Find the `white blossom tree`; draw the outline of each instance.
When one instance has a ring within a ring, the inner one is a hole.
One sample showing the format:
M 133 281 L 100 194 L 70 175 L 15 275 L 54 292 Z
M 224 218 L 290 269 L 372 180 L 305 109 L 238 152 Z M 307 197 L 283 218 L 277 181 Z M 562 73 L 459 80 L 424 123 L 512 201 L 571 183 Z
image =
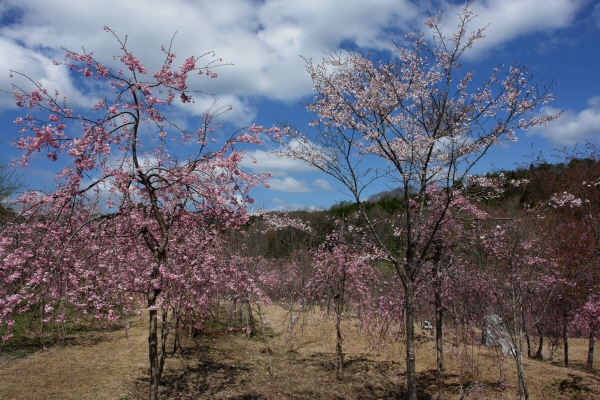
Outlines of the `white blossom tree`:
M 424 22 L 431 36 L 421 33 L 406 35 L 412 46 L 396 46 L 396 60 L 373 60 L 371 56 L 353 52 L 328 54 L 319 65 L 307 60 L 307 70 L 314 83 L 315 99 L 307 108 L 317 116 L 312 125 L 319 133 L 309 136 L 292 127 L 286 127 L 285 134 L 274 136 L 284 146 L 281 155 L 306 161 L 339 181 L 357 204 L 369 226 L 373 241 L 384 255 L 383 260 L 393 266 L 402 284 L 406 329 L 407 398 L 417 399 L 415 352 L 415 314 L 416 284 L 435 252 L 434 246 L 445 223 L 450 220 L 453 201 L 466 193 L 461 188 L 468 184 L 472 168 L 492 147 L 504 140 L 516 141 L 516 130 L 547 123 L 559 116 L 532 116 L 536 107 L 554 99 L 550 92 L 555 83 L 534 82 L 526 68 L 515 64 L 507 68 L 501 65 L 494 69 L 488 78 L 476 84 L 474 71 L 466 70 L 461 63 L 462 57 L 483 37 L 484 29 L 469 31 L 468 26 L 474 17 L 468 1 L 459 16 L 457 31 L 450 36 L 445 33 L 441 12 Z M 395 227 L 387 237 L 375 225 L 386 221 L 370 219 L 361 204 L 363 191 L 382 179 L 389 186 L 401 187 L 405 208 L 395 221 Z

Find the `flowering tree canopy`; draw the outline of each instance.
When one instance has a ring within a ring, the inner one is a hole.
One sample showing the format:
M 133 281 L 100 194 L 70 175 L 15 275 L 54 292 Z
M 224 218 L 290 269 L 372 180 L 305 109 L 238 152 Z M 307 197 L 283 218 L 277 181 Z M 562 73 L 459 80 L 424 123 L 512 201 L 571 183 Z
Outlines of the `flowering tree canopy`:
M 128 313 L 140 294 L 144 295 L 150 318 L 149 344 L 151 368 L 150 398 L 156 398 L 164 357 L 157 352 L 157 309 L 200 307 L 215 280 L 208 271 L 216 263 L 223 229 L 235 229 L 247 221 L 246 205 L 252 202 L 247 192 L 267 175 L 248 174 L 238 166 L 245 153 L 235 147 L 242 143 L 260 144 L 261 127 L 253 126 L 246 132 L 225 137 L 219 133 L 215 119 L 223 109 L 204 112 L 196 129 L 188 130 L 167 117 L 169 109 L 195 102 L 187 80 L 194 74 L 217 78 L 212 69 L 222 62 L 211 53 L 186 58 L 178 68 L 175 64 L 176 54 L 169 48 L 163 48 L 164 62 L 157 72 L 149 73 L 144 65 L 110 29 L 104 28 L 120 42 L 120 54 L 109 63 L 123 67 L 110 67 L 96 59 L 92 53 L 66 51 L 65 59 L 54 64 L 69 68 L 71 76 L 89 87 L 98 97 L 91 110 L 71 108 L 68 98 L 13 70 L 14 78 L 24 78 L 29 88 L 15 84 L 13 94 L 19 106 L 29 113 L 16 119 L 22 135 L 13 145 L 24 152 L 20 164 L 27 165 L 33 153 L 44 151 L 50 160 L 69 159 L 68 165 L 57 175 L 59 182 L 52 193 L 29 192 L 20 197 L 21 213 L 3 230 L 0 245 L 0 319 L 11 327 L 13 313 L 25 311 L 43 300 L 49 318 L 61 319 L 62 312 L 50 313 L 69 305 L 92 314 L 98 319 L 117 319 L 117 308 Z

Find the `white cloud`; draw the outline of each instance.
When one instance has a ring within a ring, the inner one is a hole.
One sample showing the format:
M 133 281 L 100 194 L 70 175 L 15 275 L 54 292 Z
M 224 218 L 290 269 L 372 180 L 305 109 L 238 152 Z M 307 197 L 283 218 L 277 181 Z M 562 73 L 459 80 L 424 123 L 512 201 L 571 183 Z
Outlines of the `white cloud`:
M 298 180 L 291 177 L 286 177 L 282 179 L 276 178 L 271 178 L 267 180 L 270 186 L 271 190 L 279 191 L 287 193 L 305 193 L 313 191 L 308 185 L 306 181 L 302 180 Z
M 118 203 L 121 197 L 119 193 L 111 194 L 110 190 L 111 190 L 112 185 L 110 181 L 106 181 L 100 182 L 96 179 L 91 179 L 87 178 L 80 181 L 80 190 L 88 190 L 88 194 L 89 198 L 94 198 L 100 204 L 102 208 L 106 207 L 108 198 L 111 198 L 113 202 Z
M 505 43 L 525 35 L 537 32 L 551 32 L 557 29 L 565 28 L 573 24 L 577 13 L 585 3 L 585 0 L 489 0 L 473 2 L 472 9 L 477 17 L 469 29 L 482 28 L 488 25 L 485 31 L 485 38 L 480 42 L 476 44 L 468 56 L 478 56 Z M 445 3 L 443 7 L 446 24 L 445 30 L 447 34 L 452 34 L 455 30 L 458 23 L 457 15 L 461 10 L 464 3 L 451 5 Z
M 0 89 L 5 90 L 9 89 L 13 84 L 26 91 L 33 90 L 33 85 L 26 79 L 29 77 L 42 84 L 51 93 L 58 89 L 60 93 L 59 97 L 68 96 L 70 107 L 77 106 L 91 107 L 98 97 L 99 93 L 95 92 L 92 97 L 86 96 L 76 87 L 70 79 L 66 68 L 57 68 L 53 63 L 52 58 L 43 53 L 30 49 L 24 48 L 9 40 L 0 36 L 0 82 Z M 12 95 L 5 93 L 0 97 L 0 107 L 9 107 L 16 108 L 15 101 Z M 13 70 L 25 75 L 23 76 L 16 73 L 9 77 L 9 70 Z
M 48 58 L 62 58 L 62 47 L 75 51 L 94 51 L 95 56 L 110 65 L 112 57 L 118 53 L 119 45 L 112 35 L 102 30 L 104 24 L 110 27 L 123 39 L 128 34 L 127 48 L 147 64 L 148 70 L 156 70 L 165 58 L 159 47 L 168 44 L 176 31 L 173 48 L 181 58 L 215 50 L 216 57 L 234 65 L 216 69 L 220 79 L 198 79 L 195 88 L 221 97 L 226 94 L 241 97 L 258 95 L 280 100 L 295 100 L 311 91 L 312 86 L 300 56 L 320 58 L 323 51 L 337 49 L 343 41 L 354 41 L 360 46 L 391 48 L 391 42 L 385 34 L 386 28 L 397 27 L 416 16 L 417 8 L 406 0 L 381 0 L 374 2 L 357 2 L 350 7 L 345 0 L 290 2 L 286 0 L 269 0 L 257 2 L 234 0 L 219 2 L 174 0 L 167 3 L 156 0 L 142 0 L 91 2 L 68 0 L 52 3 L 42 0 L 31 0 L 25 3 L 18 0 L 5 0 L 1 11 L 22 10 L 21 16 L 0 29 L 0 36 L 26 52 L 44 53 Z M 9 64 L 15 55 L 24 60 L 16 51 L 4 52 Z M 199 62 L 211 62 L 215 60 L 211 54 Z M 36 80 L 40 75 L 28 68 Z
M 313 182 L 313 186 L 319 189 L 319 190 L 328 191 L 332 191 L 333 189 L 329 183 L 329 182 L 323 179 L 318 179 Z
M 285 200 L 277 198 L 272 198 L 269 205 L 266 206 L 269 211 L 280 211 L 284 212 L 297 210 L 308 211 L 319 211 L 324 209 L 313 205 L 306 205 L 295 203 L 291 203 Z
M 596 27 L 596 28 L 600 28 L 600 3 L 594 6 L 591 16 L 592 20 Z
M 288 203 L 284 200 L 279 198 L 272 198 L 270 201 L 270 202 L 278 205 L 283 205 Z
M 544 127 L 538 127 L 532 128 L 528 131 L 528 135 L 538 135 L 545 138 L 555 145 L 566 146 L 584 142 L 588 140 L 593 141 L 597 141 L 600 134 L 600 96 L 596 96 L 588 100 L 589 107 L 579 112 L 568 110 L 561 118 L 550 123 Z M 556 114 L 559 110 L 552 107 L 544 107 L 539 111 L 544 115 Z
M 267 180 L 271 190 L 295 194 L 322 191 L 332 191 L 333 189 L 329 182 L 323 179 L 316 179 L 310 184 L 304 180 L 299 180 L 292 177 L 286 177 L 282 179 L 278 178 L 271 178 Z
M 193 103 L 182 103 L 177 101 L 173 103 L 177 113 L 183 118 L 193 116 L 191 123 L 195 122 L 201 126 L 201 117 L 208 112 L 217 115 L 216 122 L 234 121 L 236 127 L 247 126 L 251 125 L 256 116 L 256 111 L 249 103 L 246 99 L 229 94 L 225 94 L 218 97 L 214 97 L 206 94 L 197 93 L 192 95 Z M 195 130 L 199 126 L 192 126 L 187 129 Z
M 6 15 L 20 15 L 0 28 L 0 88 L 11 87 L 4 72 L 9 68 L 23 70 L 36 80 L 47 76 L 47 63 L 53 58 L 62 58 L 62 46 L 75 51 L 93 51 L 95 56 L 109 65 L 117 65 L 112 59 L 120 47 L 113 35 L 102 30 L 104 24 L 110 27 L 123 39 L 128 34 L 127 48 L 139 57 L 151 71 L 156 70 L 165 59 L 160 47 L 168 44 L 175 33 L 173 48 L 179 56 L 179 61 L 190 55 L 200 55 L 208 51 L 216 51 L 216 59 L 211 53 L 199 62 L 211 63 L 219 58 L 234 65 L 217 68 L 218 80 L 200 77 L 192 82 L 194 89 L 214 94 L 225 102 L 241 108 L 238 114 L 229 114 L 226 118 L 242 118 L 241 125 L 254 116 L 253 105 L 247 99 L 256 95 L 278 100 L 293 101 L 312 92 L 312 85 L 300 55 L 319 60 L 323 51 L 335 51 L 343 43 L 353 43 L 359 48 L 382 50 L 393 48 L 392 39 L 402 40 L 402 31 L 422 30 L 427 9 L 421 3 L 404 0 L 382 0 L 349 2 L 345 0 L 308 0 L 300 2 L 285 0 L 268 0 L 260 1 L 232 0 L 219 2 L 175 0 L 168 2 L 156 0 L 107 0 L 100 2 L 28 0 L 4 0 L 0 6 L 0 12 Z M 563 28 L 572 23 L 576 12 L 582 7 L 583 0 L 490 0 L 474 2 L 473 7 L 479 17 L 475 23 L 482 26 L 491 23 L 480 49 L 488 49 L 528 33 Z M 460 9 L 458 5 L 442 3 L 448 28 L 453 30 L 456 24 L 452 19 Z M 202 112 L 206 104 L 198 103 L 198 112 Z M 64 80 L 56 78 L 56 84 L 63 87 Z M 437 6 L 428 6 L 433 13 Z
M 308 164 L 300 160 L 280 157 L 273 153 L 261 150 L 255 150 L 247 153 L 240 165 L 244 168 L 252 171 L 256 173 L 262 173 L 269 172 L 277 176 L 286 176 L 297 173 L 303 173 L 314 172 L 317 170 Z

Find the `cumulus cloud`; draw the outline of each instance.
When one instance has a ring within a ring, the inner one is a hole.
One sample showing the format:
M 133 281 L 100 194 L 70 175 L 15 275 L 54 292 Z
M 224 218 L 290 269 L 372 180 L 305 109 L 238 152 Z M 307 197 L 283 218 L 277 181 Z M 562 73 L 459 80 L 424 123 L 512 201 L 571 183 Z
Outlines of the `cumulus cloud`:
M 289 158 L 281 157 L 275 152 L 270 152 L 262 150 L 254 150 L 248 152 L 240 164 L 244 168 L 255 173 L 270 173 L 274 176 L 268 180 L 271 190 L 289 193 L 300 193 L 332 191 L 333 189 L 327 180 L 320 178 L 314 179 L 310 184 L 304 179 L 297 179 L 291 176 L 300 176 L 305 178 L 310 174 L 319 174 L 324 175 L 320 170 L 301 160 Z M 297 149 L 301 145 L 295 140 L 290 143 L 290 147 Z M 317 151 L 318 147 L 310 142 L 306 141 L 309 145 Z
M 53 59 L 45 54 L 34 50 L 25 48 L 0 35 L 0 54 L 5 55 L 0 58 L 0 89 L 5 90 L 13 85 L 26 91 L 32 90 L 32 84 L 27 80 L 27 76 L 40 83 L 51 93 L 58 89 L 61 97 L 68 96 L 70 106 L 80 106 L 91 107 L 100 94 L 96 93 L 91 97 L 82 93 L 81 89 L 76 87 L 70 77 L 66 68 L 59 69 L 53 63 Z M 6 93 L 0 97 L 0 108 L 16 108 L 15 99 Z M 17 71 L 10 78 L 9 70 Z
M 167 3 L 156 0 L 145 0 L 90 2 L 67 0 L 52 4 L 43 0 L 32 0 L 24 3 L 19 0 L 5 0 L 0 7 L 4 14 L 13 16 L 0 29 L 0 36 L 18 49 L 7 49 L 5 59 L 16 68 L 27 59 L 18 53 L 42 53 L 49 59 L 60 59 L 63 52 L 62 47 L 81 52 L 83 47 L 110 65 L 120 46 L 116 39 L 102 29 L 104 25 L 110 26 L 123 41 L 127 34 L 127 48 L 145 62 L 149 70 L 156 70 L 164 60 L 160 45 L 168 46 L 174 34 L 173 48 L 181 58 L 215 51 L 216 59 L 211 52 L 199 62 L 210 63 L 222 58 L 224 64 L 235 64 L 215 69 L 221 79 L 200 79 L 194 88 L 221 97 L 226 94 L 241 97 L 258 95 L 279 100 L 295 100 L 311 91 L 312 86 L 300 56 L 320 58 L 323 51 L 337 49 L 344 40 L 374 48 L 391 47 L 390 38 L 384 34 L 391 27 L 397 27 L 417 16 L 418 9 L 406 0 L 381 0 L 374 4 L 359 1 L 349 8 L 344 0 L 291 2 L 284 0 L 269 0 L 258 2 L 239 0 L 220 2 L 174 0 Z M 36 81 L 40 74 L 26 67 Z
M 244 168 L 252 171 L 256 173 L 263 173 L 268 172 L 278 176 L 287 176 L 291 174 L 313 172 L 317 170 L 308 164 L 300 160 L 280 157 L 273 153 L 262 150 L 255 150 L 247 153 L 240 165 Z
M 480 56 L 494 48 L 525 35 L 538 32 L 551 32 L 557 29 L 565 28 L 573 24 L 577 13 L 585 3 L 585 0 L 530 0 L 526 1 L 518 0 L 485 0 L 473 2 L 472 9 L 477 17 L 470 29 L 487 27 L 485 31 L 485 39 L 476 44 L 468 56 Z M 453 5 L 445 4 L 444 16 L 447 22 L 445 29 L 447 34 L 452 34 L 455 30 L 458 23 L 457 16 L 464 4 L 457 4 Z
M 266 181 L 270 184 L 270 189 L 287 193 L 305 193 L 313 191 L 308 185 L 306 181 L 302 180 L 298 180 L 294 178 L 290 177 L 286 177 L 282 179 L 276 178 L 271 178 Z
M 316 179 L 313 183 L 314 187 L 318 188 L 319 190 L 328 191 L 332 191 L 333 189 L 329 182 L 323 179 Z
M 589 107 L 577 112 L 571 110 L 567 111 L 561 118 L 550 123 L 544 127 L 536 127 L 529 130 L 528 135 L 538 135 L 545 138 L 555 145 L 563 146 L 567 146 L 588 141 L 597 141 L 600 134 L 600 96 L 596 96 L 588 100 Z M 550 115 L 555 114 L 560 111 L 552 107 L 544 107 L 540 110 L 543 115 Z
M 335 51 L 343 43 L 377 51 L 393 48 L 392 39 L 402 40 L 402 31 L 421 29 L 427 10 L 423 4 L 406 0 L 383 0 L 349 3 L 345 0 L 309 0 L 298 2 L 283 0 L 246 1 L 236 0 L 221 2 L 174 0 L 167 2 L 152 0 L 85 2 L 74 0 L 51 2 L 43 0 L 4 0 L 0 6 L 0 10 L 6 16 L 0 28 L 0 68 L 25 70 L 35 81 L 47 74 L 45 65 L 40 65 L 40 56 L 45 59 L 44 64 L 54 58 L 61 58 L 62 46 L 77 52 L 83 47 L 108 64 L 115 64 L 112 58 L 121 47 L 112 35 L 102 30 L 103 25 L 109 26 L 124 40 L 127 34 L 127 48 L 145 62 L 150 71 L 157 69 L 164 60 L 160 45 L 168 46 L 175 32 L 173 47 L 181 59 L 211 51 L 200 62 L 209 64 L 222 58 L 224 63 L 234 65 L 217 68 L 219 79 L 196 79 L 193 88 L 224 98 L 228 96 L 240 99 L 256 96 L 292 102 L 311 92 L 312 85 L 300 55 L 318 60 L 324 51 Z M 484 45 L 489 48 L 531 32 L 562 28 L 572 23 L 575 14 L 581 7 L 583 0 L 493 0 L 475 2 L 473 8 L 478 15 L 477 24 L 483 26 L 491 22 Z M 446 11 L 448 29 L 454 29 L 453 17 L 460 10 L 458 5 L 442 4 Z M 253 115 L 252 106 L 245 100 L 226 100 L 242 107 L 239 114 L 245 114 L 244 121 Z M 10 87 L 5 74 L 0 72 L 0 87 Z M 231 118 L 241 117 L 230 113 Z
M 283 192 L 290 194 L 304 193 L 324 191 L 332 191 L 333 189 L 330 183 L 323 179 L 316 179 L 310 184 L 304 179 L 299 180 L 292 177 L 286 177 L 284 178 L 271 178 L 267 180 L 271 190 Z

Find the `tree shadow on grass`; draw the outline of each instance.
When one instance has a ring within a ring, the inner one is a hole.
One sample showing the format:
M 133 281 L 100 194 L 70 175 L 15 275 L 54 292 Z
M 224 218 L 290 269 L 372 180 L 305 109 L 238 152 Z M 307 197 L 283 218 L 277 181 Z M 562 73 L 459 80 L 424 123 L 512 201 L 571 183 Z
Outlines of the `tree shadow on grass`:
M 392 361 L 377 361 L 362 357 L 348 357 L 345 363 L 344 378 L 341 382 L 335 379 L 335 355 L 331 353 L 313 353 L 304 355 L 296 352 L 292 358 L 287 352 L 276 351 L 272 354 L 275 364 L 275 376 L 267 376 L 264 361 L 258 358 L 233 357 L 221 348 L 220 341 L 211 339 L 200 343 L 198 347 L 186 349 L 183 353 L 172 356 L 166 362 L 168 366 L 178 364 L 182 367 L 167 370 L 163 375 L 160 390 L 160 398 L 171 399 L 282 399 L 406 399 L 405 367 L 403 363 Z M 451 397 L 473 394 L 487 393 L 491 390 L 498 391 L 497 382 L 486 382 L 472 381 L 463 376 L 453 375 L 446 375 L 444 392 Z M 437 373 L 434 369 L 417 373 L 417 399 L 427 400 L 437 398 Z M 140 379 L 137 384 L 141 394 L 147 389 L 148 381 Z M 573 380 L 563 383 L 564 388 L 582 384 Z
M 160 395 L 167 398 L 178 399 L 199 398 L 198 395 L 202 394 L 202 398 L 211 398 L 217 394 L 226 392 L 233 388 L 238 388 L 241 384 L 239 377 L 248 372 L 249 368 L 233 366 L 222 363 L 209 360 L 204 360 L 198 362 L 184 370 L 171 373 L 163 374 L 161 381 Z M 249 399 L 260 398 L 250 394 L 246 394 L 227 398 L 244 399 Z
M 58 329 L 46 332 L 39 332 L 29 331 L 21 332 L 9 341 L 5 343 L 0 344 L 0 357 L 7 360 L 12 360 L 24 358 L 35 353 L 55 346 L 62 347 L 81 346 L 92 347 L 104 342 L 127 337 L 124 332 L 124 324 L 120 323 L 116 323 L 107 327 L 101 327 L 90 325 L 71 326 L 64 330 Z
M 339 398 L 364 399 L 404 399 L 407 395 L 404 382 L 405 372 L 402 364 L 394 361 L 376 361 L 361 357 L 353 357 L 346 360 L 344 364 L 344 380 L 336 383 L 340 386 L 345 386 L 344 390 L 345 396 Z M 321 368 L 324 373 L 335 371 L 334 354 L 317 353 L 298 360 L 299 364 L 305 365 L 311 363 Z M 418 399 L 429 400 L 433 397 L 424 390 L 430 386 L 431 378 L 427 375 L 419 374 L 417 378 L 418 382 L 417 393 Z M 313 392 L 314 398 L 337 398 L 336 396 L 330 397 L 323 393 Z M 358 382 L 362 383 L 360 385 L 352 384 Z
M 378 362 L 362 358 L 347 360 L 343 382 L 333 378 L 334 364 L 332 354 L 316 353 L 305 357 L 299 356 L 286 361 L 290 374 L 279 369 L 274 377 L 266 377 L 261 373 L 256 365 L 232 365 L 230 360 L 219 360 L 210 346 L 202 346 L 179 356 L 189 362 L 187 368 L 164 374 L 161 381 L 160 394 L 161 398 L 176 399 L 204 399 L 223 398 L 243 400 L 284 398 L 292 399 L 405 399 L 405 385 L 399 382 L 398 363 L 388 362 Z M 141 391 L 149 382 L 140 379 L 137 384 Z M 420 391 L 418 399 L 432 399 L 430 395 Z M 293 370 L 306 372 L 302 379 L 295 376 Z
M 567 378 L 556 382 L 553 386 L 562 396 L 568 396 L 572 399 L 583 399 L 600 398 L 600 382 L 596 379 L 587 376 L 583 376 L 569 373 Z
M 210 344 L 197 342 L 195 347 L 185 348 L 180 352 L 167 354 L 165 362 L 165 370 L 162 375 L 159 390 L 159 398 L 164 399 L 205 399 L 224 398 L 242 400 L 261 399 L 262 397 L 240 390 L 244 383 L 244 376 L 248 375 L 249 367 L 242 365 L 231 365 L 230 360 L 225 359 L 221 360 L 214 354 L 219 352 Z M 149 377 L 138 378 L 135 385 L 140 399 L 148 391 Z M 179 364 L 181 367 L 173 367 L 172 364 Z

